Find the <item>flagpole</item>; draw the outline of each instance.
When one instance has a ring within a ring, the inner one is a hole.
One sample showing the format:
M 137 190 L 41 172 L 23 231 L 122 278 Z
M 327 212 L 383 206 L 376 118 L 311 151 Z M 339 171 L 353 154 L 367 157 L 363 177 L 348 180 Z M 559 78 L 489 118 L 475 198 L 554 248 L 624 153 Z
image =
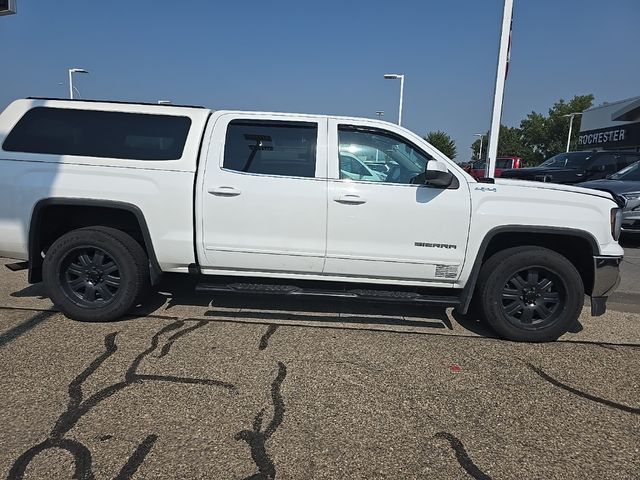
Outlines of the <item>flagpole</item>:
M 513 5 L 513 0 L 504 0 L 504 6 L 496 75 L 492 116 L 491 127 L 489 139 L 485 176 L 492 178 L 495 176 L 495 168 L 497 153 L 500 128 L 505 84 L 506 80 L 510 50 L 511 36 L 511 29 Z

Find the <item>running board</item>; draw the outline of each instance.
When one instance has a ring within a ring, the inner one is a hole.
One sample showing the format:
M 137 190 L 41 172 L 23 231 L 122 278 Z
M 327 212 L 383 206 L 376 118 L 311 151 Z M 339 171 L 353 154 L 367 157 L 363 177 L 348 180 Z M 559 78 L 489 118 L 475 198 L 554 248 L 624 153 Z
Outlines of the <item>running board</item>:
M 226 293 L 269 295 L 283 295 L 305 297 L 328 297 L 388 302 L 423 303 L 438 306 L 459 306 L 461 302 L 459 296 L 430 295 L 408 290 L 385 290 L 356 288 L 352 289 L 337 290 L 314 288 L 304 288 L 292 285 L 245 283 L 219 284 L 209 283 L 201 283 L 196 285 L 195 292 L 199 294 Z
M 14 272 L 28 269 L 29 267 L 29 262 L 27 261 L 22 261 L 24 262 L 19 262 L 8 264 L 5 265 L 5 267 Z

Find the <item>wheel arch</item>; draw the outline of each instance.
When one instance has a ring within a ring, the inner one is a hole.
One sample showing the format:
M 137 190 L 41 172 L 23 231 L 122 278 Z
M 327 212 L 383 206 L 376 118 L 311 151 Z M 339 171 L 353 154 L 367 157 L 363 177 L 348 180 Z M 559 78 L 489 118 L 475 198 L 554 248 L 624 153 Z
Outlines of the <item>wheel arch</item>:
M 528 226 L 510 225 L 512 226 L 499 226 L 489 231 L 483 239 L 479 248 L 468 280 L 462 292 L 460 308 L 461 313 L 466 314 L 474 294 L 480 270 L 486 260 L 499 251 L 515 246 L 531 245 L 547 248 L 563 255 L 574 265 L 580 274 L 586 294 L 591 294 L 594 279 L 593 264 L 593 257 L 599 254 L 599 246 L 594 236 L 588 232 L 583 230 L 562 227 Z
M 53 197 L 39 200 L 33 207 L 29 225 L 28 240 L 29 269 L 28 278 L 29 283 L 36 283 L 42 281 L 42 272 L 43 252 L 60 236 L 74 229 L 92 226 L 106 226 L 116 228 L 130 234 L 143 248 L 149 259 L 151 280 L 154 285 L 159 278 L 162 272 L 154 250 L 152 239 L 143 212 L 135 205 L 124 202 L 108 200 L 73 198 Z

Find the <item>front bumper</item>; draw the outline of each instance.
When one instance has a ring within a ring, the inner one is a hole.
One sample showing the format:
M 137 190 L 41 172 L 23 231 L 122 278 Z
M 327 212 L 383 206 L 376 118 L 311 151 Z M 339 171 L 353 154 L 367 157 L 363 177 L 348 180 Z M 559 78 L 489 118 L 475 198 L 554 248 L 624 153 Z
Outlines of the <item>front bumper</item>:
M 619 267 L 623 257 L 616 257 L 594 256 L 594 273 L 593 284 L 591 294 L 591 312 L 592 316 L 599 316 L 605 313 L 606 309 L 606 301 L 609 294 L 617 287 L 620 282 L 620 278 Z

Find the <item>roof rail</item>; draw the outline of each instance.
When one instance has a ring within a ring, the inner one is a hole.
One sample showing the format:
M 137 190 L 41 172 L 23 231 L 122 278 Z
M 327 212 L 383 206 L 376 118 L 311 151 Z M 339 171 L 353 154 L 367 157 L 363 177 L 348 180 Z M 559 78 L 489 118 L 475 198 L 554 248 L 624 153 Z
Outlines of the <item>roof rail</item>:
M 63 98 L 49 97 L 27 97 L 27 99 L 32 100 L 53 100 L 60 101 L 79 102 L 102 103 L 124 104 L 139 105 L 149 105 L 169 107 L 176 107 L 197 108 L 201 108 L 203 109 L 208 108 L 200 105 L 192 105 L 170 104 L 162 104 L 146 102 L 119 101 L 113 100 L 101 100 L 75 99 Z

